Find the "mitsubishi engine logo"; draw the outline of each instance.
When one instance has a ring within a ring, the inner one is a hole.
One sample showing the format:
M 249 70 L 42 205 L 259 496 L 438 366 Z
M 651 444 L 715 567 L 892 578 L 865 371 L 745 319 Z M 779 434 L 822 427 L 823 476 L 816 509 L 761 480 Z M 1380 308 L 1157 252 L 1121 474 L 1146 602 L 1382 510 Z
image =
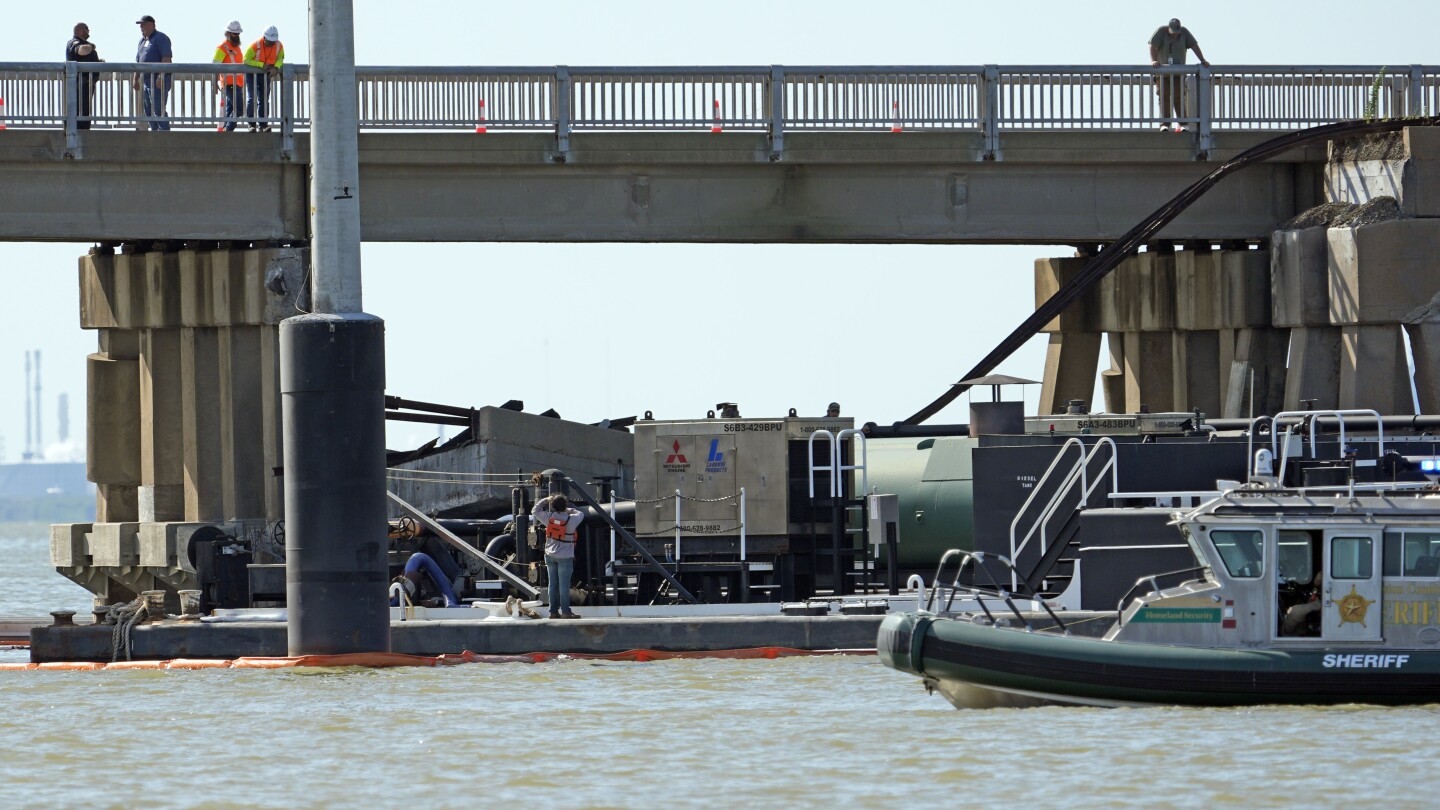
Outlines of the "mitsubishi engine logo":
M 682 464 L 688 464 L 686 457 L 680 451 L 680 446 L 678 440 L 675 440 L 672 446 L 672 453 L 668 455 L 665 463 L 668 465 L 677 463 Z

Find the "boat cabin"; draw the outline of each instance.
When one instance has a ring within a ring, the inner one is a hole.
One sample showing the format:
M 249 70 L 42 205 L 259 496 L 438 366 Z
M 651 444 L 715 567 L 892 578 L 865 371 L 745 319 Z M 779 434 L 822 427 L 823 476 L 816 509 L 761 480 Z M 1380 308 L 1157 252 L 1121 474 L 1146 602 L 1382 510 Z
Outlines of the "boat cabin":
M 1406 648 L 1440 643 L 1440 494 L 1420 491 L 1392 491 L 1367 495 L 1343 493 L 1315 495 L 1240 490 L 1177 517 L 1177 524 L 1196 557 L 1195 578 L 1176 587 L 1155 592 L 1124 605 L 1119 622 L 1107 636 L 1116 640 L 1211 646 L 1327 646 L 1350 643 Z

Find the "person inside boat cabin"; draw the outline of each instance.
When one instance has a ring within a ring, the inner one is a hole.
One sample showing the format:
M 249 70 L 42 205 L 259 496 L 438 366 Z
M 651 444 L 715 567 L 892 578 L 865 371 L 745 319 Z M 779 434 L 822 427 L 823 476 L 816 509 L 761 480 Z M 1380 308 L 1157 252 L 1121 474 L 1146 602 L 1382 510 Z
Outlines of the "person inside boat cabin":
M 1278 615 L 1282 616 L 1279 631 L 1280 636 L 1319 636 L 1319 617 L 1322 604 L 1320 597 L 1323 581 L 1323 565 L 1319 538 L 1310 531 L 1281 529 L 1279 539 L 1277 601 Z
M 1292 605 L 1285 611 L 1281 627 L 1281 636 L 1291 636 L 1318 635 L 1318 629 L 1311 620 L 1318 617 L 1322 604 L 1320 597 L 1323 575 L 1323 571 L 1317 570 L 1311 582 L 1309 594 L 1305 600 Z

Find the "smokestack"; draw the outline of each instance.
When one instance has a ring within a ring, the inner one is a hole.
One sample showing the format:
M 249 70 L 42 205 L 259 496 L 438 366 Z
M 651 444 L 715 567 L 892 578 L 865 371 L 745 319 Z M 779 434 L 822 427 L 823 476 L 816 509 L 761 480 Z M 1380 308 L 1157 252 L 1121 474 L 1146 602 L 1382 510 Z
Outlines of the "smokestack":
M 58 440 L 62 443 L 67 442 L 69 436 L 68 413 L 68 394 L 63 392 L 58 395 Z
M 25 448 L 21 461 L 29 461 L 32 456 L 33 445 L 32 422 L 31 377 L 31 351 L 26 349 L 25 354 Z
M 34 352 L 35 360 L 35 379 L 34 386 L 35 406 L 34 410 L 35 416 L 35 455 L 43 458 L 43 447 L 44 447 L 41 417 L 41 352 L 37 348 Z

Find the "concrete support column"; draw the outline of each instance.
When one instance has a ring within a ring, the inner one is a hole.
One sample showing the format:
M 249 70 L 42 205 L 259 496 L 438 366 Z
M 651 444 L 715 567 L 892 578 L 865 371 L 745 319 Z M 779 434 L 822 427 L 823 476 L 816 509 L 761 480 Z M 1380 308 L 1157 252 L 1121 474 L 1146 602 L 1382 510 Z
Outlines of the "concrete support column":
M 1273 325 L 1271 314 L 1271 260 L 1268 252 L 1255 250 L 1228 250 L 1217 253 L 1221 283 L 1217 289 L 1220 296 L 1217 307 L 1223 326 L 1265 328 Z
M 222 483 L 222 499 L 224 514 L 231 517 L 253 517 L 266 514 L 265 494 L 261 484 L 265 475 L 266 442 L 263 426 L 263 360 L 259 326 L 219 327 L 217 346 L 220 412 L 220 452 Z
M 1124 354 L 1124 334 L 1119 332 L 1108 332 L 1106 336 L 1106 346 L 1110 364 L 1109 368 L 1101 372 L 1101 383 L 1105 411 L 1111 413 L 1124 413 L 1127 387 Z
M 1289 345 L 1289 330 L 1268 328 L 1236 329 L 1233 355 L 1222 413 L 1223 417 L 1234 418 L 1277 413 L 1283 406 L 1286 362 Z
M 1328 229 L 1330 321 L 1341 328 L 1339 399 L 1342 408 L 1371 408 L 1387 414 L 1414 414 L 1415 402 L 1410 389 L 1409 355 L 1405 352 L 1402 323 L 1416 323 L 1417 306 L 1424 309 L 1440 287 L 1440 263 L 1434 260 L 1440 252 L 1440 218 L 1396 219 L 1357 227 L 1337 227 Z M 1411 332 L 1418 389 L 1424 379 L 1424 399 L 1432 399 L 1435 351 L 1422 328 Z
M 97 523 L 133 521 L 138 519 L 138 489 L 141 479 L 140 433 L 137 429 L 140 413 L 139 352 L 138 334 L 135 330 L 105 329 L 99 332 L 99 352 L 87 356 L 87 478 L 97 484 Z
M 1406 325 L 1405 329 L 1409 338 L 1415 370 L 1414 382 L 1421 414 L 1440 414 L 1440 320 L 1432 320 L 1420 323 Z
M 1175 254 L 1175 327 L 1181 330 L 1213 330 L 1223 325 L 1219 318 L 1217 291 L 1220 287 L 1219 253 L 1207 250 L 1186 250 Z
M 1366 408 L 1393 415 L 1412 415 L 1414 410 L 1401 327 L 1397 324 L 1341 326 L 1341 352 L 1339 390 L 1339 405 L 1341 409 Z
M 306 274 L 307 251 L 298 247 L 111 254 L 97 250 L 79 260 L 79 299 L 81 328 L 98 330 L 99 349 L 87 362 L 88 475 L 98 485 L 97 510 L 100 523 L 219 522 L 236 518 L 278 520 L 284 516 L 281 482 L 271 471 L 282 466 L 278 322 L 294 314 Z M 66 576 L 85 582 L 84 565 L 76 562 Z
M 1219 349 L 1219 332 L 1215 330 L 1202 331 L 1179 331 L 1174 333 L 1172 364 L 1174 371 L 1172 402 L 1176 410 L 1190 410 L 1198 408 L 1205 416 L 1221 414 L 1221 403 L 1218 383 L 1220 376 Z
M 1326 326 L 1292 327 L 1284 402 L 1284 410 L 1300 409 L 1302 400 L 1313 400 L 1320 409 L 1339 407 L 1339 392 L 1341 349 L 1341 327 Z
M 140 329 L 139 388 L 139 424 L 141 460 L 139 502 L 139 520 L 143 522 L 183 520 L 185 516 L 184 481 L 184 458 L 182 435 L 175 427 L 183 423 L 182 401 L 181 344 L 179 329 Z
M 1219 398 L 1221 405 L 1220 415 L 1227 413 L 1230 394 L 1230 382 L 1233 375 L 1232 370 L 1235 359 L 1235 349 L 1238 334 L 1240 330 L 1232 328 L 1222 328 L 1217 330 L 1218 340 L 1217 353 L 1218 357 L 1219 377 Z
M 283 468 L 282 403 L 280 389 L 280 363 L 278 330 L 267 326 L 259 332 L 261 389 L 260 409 L 261 413 L 262 473 L 265 519 L 272 522 L 284 519 L 284 495 L 283 478 L 276 473 Z
M 1327 229 L 1322 226 L 1292 231 L 1277 231 L 1272 234 L 1271 265 L 1271 318 L 1274 325 L 1287 328 L 1329 324 L 1329 261 Z
M 218 329 L 214 327 L 181 328 L 182 417 L 180 424 L 183 441 L 185 519 L 189 521 L 219 521 L 227 518 L 223 494 L 222 419 Z
M 1095 377 L 1099 356 L 1101 337 L 1100 333 L 1084 332 L 1050 334 L 1039 408 L 1039 414 L 1064 413 L 1069 400 L 1075 399 L 1082 400 L 1089 406 L 1093 397 Z
M 1172 332 L 1126 332 L 1124 338 L 1125 398 L 1125 412 L 1138 413 L 1143 405 L 1153 412 L 1174 411 L 1174 369 L 1172 363 L 1174 338 Z
M 1050 333 L 1038 413 L 1063 413 L 1069 400 L 1078 399 L 1092 405 L 1101 334 L 1095 326 L 1094 295 L 1075 301 L 1041 331 Z M 1085 257 L 1037 259 L 1034 264 L 1035 300 L 1037 308 L 1052 297 L 1062 286 L 1072 280 L 1088 261 Z

